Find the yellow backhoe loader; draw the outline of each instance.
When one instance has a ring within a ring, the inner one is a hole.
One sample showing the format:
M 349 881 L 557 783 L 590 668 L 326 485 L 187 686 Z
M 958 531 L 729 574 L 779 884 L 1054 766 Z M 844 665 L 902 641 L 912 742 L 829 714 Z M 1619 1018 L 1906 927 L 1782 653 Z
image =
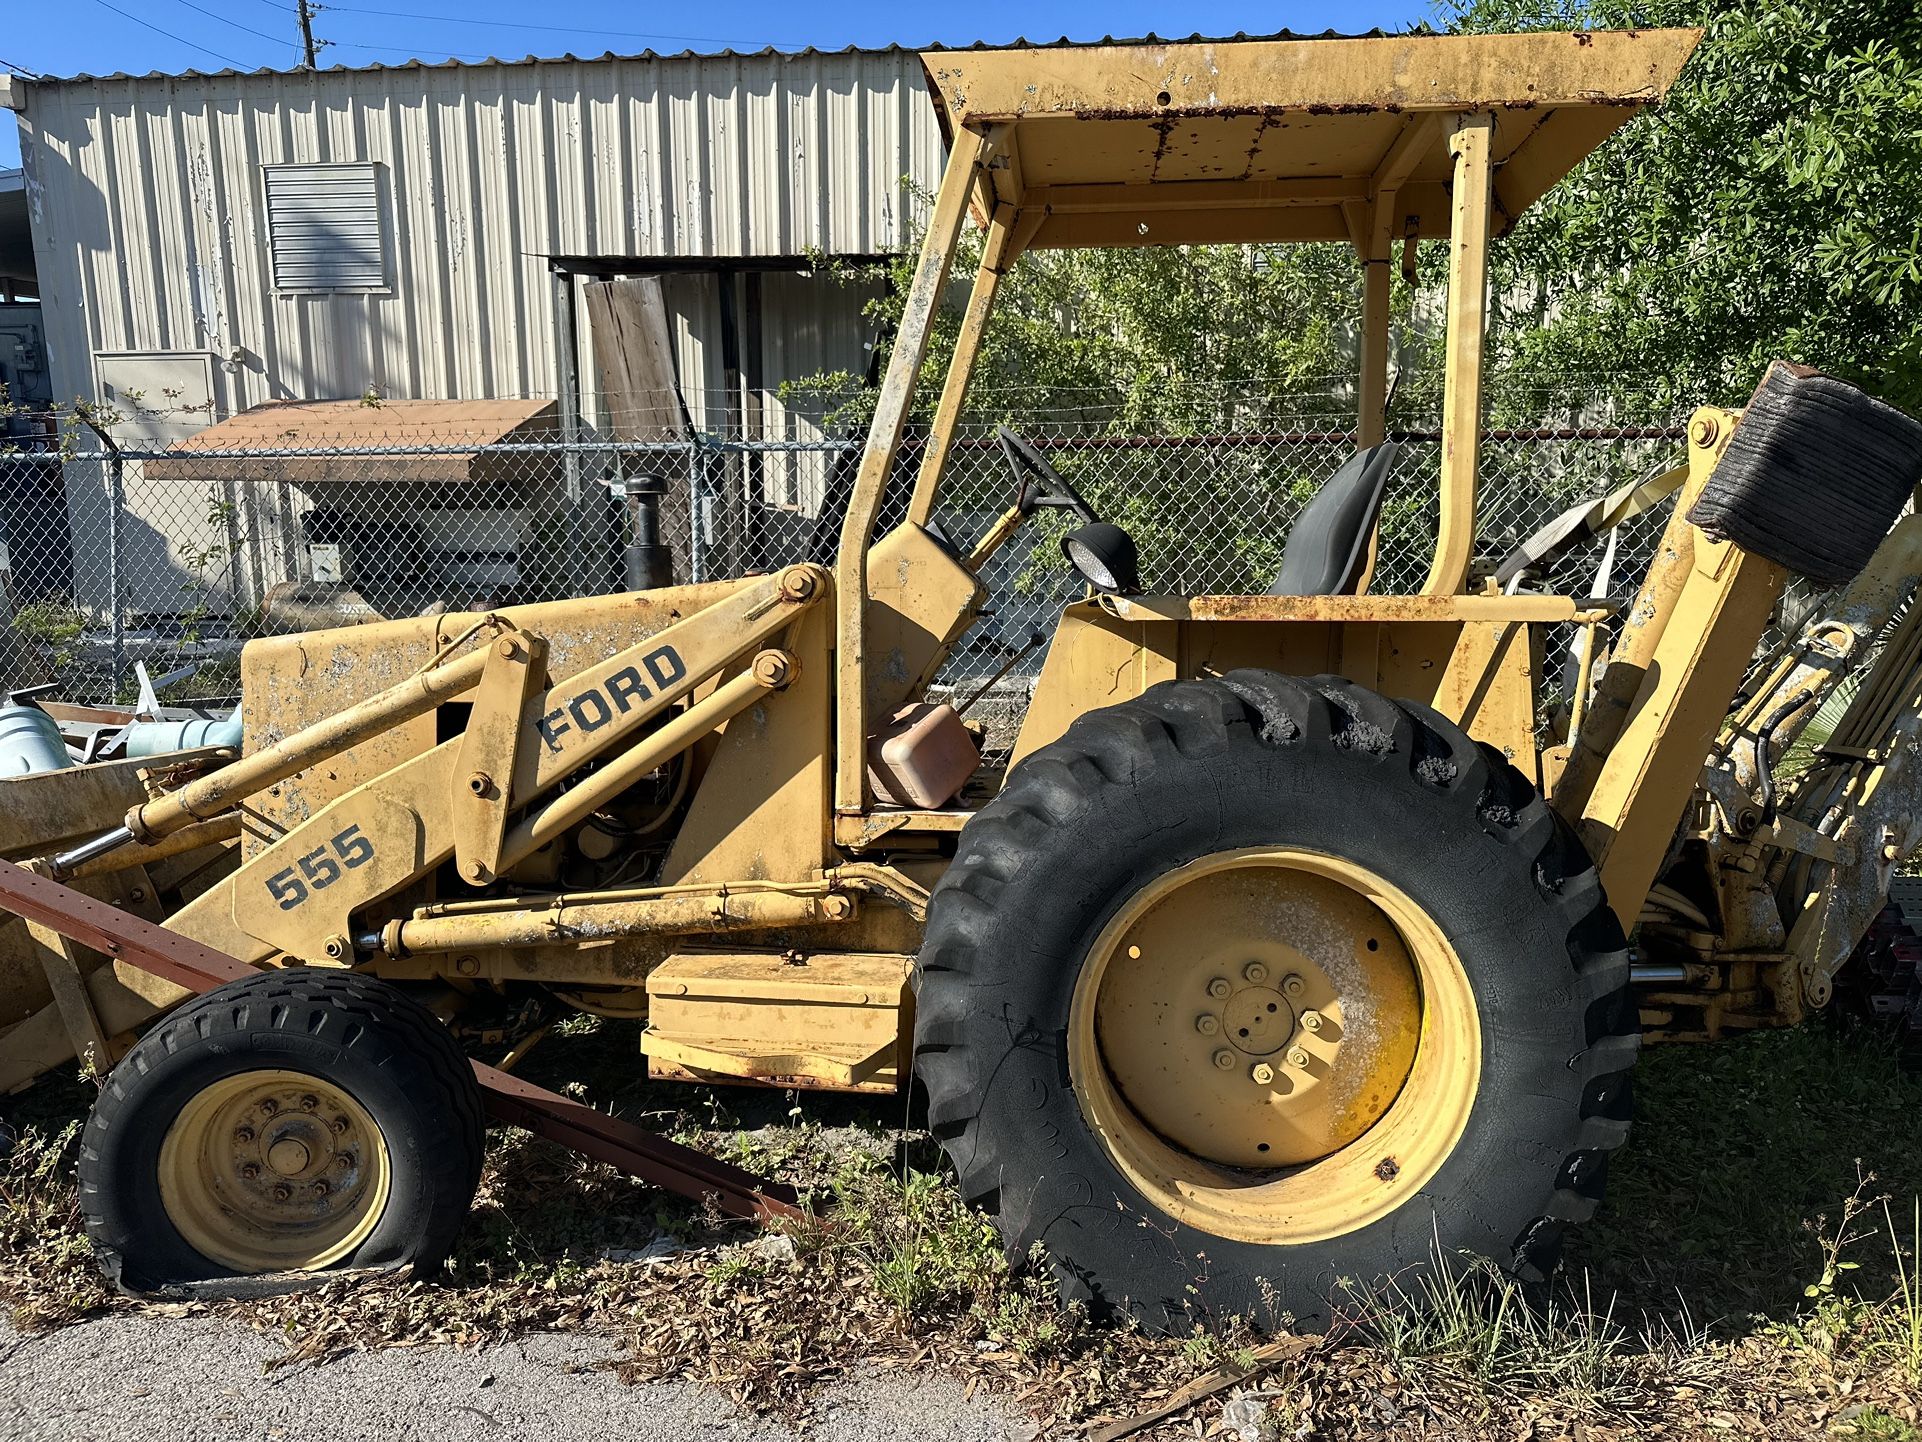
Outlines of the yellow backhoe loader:
M 951 148 L 830 566 L 259 640 L 243 652 L 243 754 L 223 763 L 200 754 L 0 780 L 0 853 L 260 970 L 200 996 L 22 920 L 0 934 L 0 1091 L 79 1058 L 106 1076 L 79 1163 L 94 1243 L 129 1287 L 441 1257 L 476 1183 L 483 1126 L 461 1040 L 511 1041 L 559 1008 L 641 1019 L 647 1073 L 686 1081 L 889 1092 L 915 1081 L 963 1186 L 1020 1254 L 1039 1247 L 1071 1294 L 1177 1328 L 1192 1308 L 1314 1322 L 1338 1280 L 1386 1277 L 1468 1250 L 1529 1276 L 1551 1268 L 1562 1229 L 1590 1215 L 1629 1123 L 1629 1075 L 1641 1041 L 1790 1023 L 1825 1004 L 1917 835 L 1922 520 L 1901 517 L 1922 474 L 1922 427 L 1844 383 L 1777 363 L 1744 411 L 1698 411 L 1675 469 L 1576 510 L 1502 561 L 1477 553 L 1476 491 L 1489 242 L 1612 132 L 1668 91 L 1699 35 L 1690 30 L 946 50 L 924 58 Z M 1357 453 L 1296 523 L 1271 595 L 1140 595 L 1134 544 L 1012 433 L 1006 514 L 966 544 L 936 525 L 955 425 L 1002 276 L 1035 248 L 1338 241 L 1364 266 Z M 1447 241 L 1446 391 L 1433 562 L 1418 595 L 1369 594 L 1385 460 L 1390 261 L 1409 238 Z M 1062 613 L 1005 775 L 980 775 L 967 728 L 927 687 L 986 602 L 982 568 L 1043 505 L 1076 513 L 1063 548 L 1088 590 Z M 1655 561 L 1627 606 L 1542 592 L 1531 579 L 1567 547 L 1653 504 L 1673 504 Z M 986 236 L 901 524 L 874 535 L 935 316 L 969 217 Z M 1543 703 L 1551 627 L 1582 638 L 1569 705 Z M 1832 594 L 1776 645 L 1761 646 L 1793 574 Z M 1818 708 L 1848 698 L 1828 735 L 1802 735 Z

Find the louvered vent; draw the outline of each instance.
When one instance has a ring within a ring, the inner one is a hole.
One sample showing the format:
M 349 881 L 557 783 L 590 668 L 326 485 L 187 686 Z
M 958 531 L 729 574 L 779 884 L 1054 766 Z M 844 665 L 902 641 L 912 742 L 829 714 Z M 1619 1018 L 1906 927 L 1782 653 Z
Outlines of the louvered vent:
M 275 289 L 283 292 L 316 293 L 386 289 L 376 165 L 371 163 L 280 165 L 265 167 L 268 223 Z

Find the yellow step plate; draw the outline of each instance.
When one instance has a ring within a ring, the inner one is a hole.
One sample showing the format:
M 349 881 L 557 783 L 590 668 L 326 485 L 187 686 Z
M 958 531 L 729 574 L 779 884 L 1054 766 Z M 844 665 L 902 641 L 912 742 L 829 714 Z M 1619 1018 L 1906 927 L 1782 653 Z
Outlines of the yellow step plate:
M 641 1041 L 652 1077 L 810 1089 L 889 1091 L 899 1086 L 912 1026 L 909 955 L 869 953 L 717 953 L 675 954 L 648 976 L 649 1024 Z

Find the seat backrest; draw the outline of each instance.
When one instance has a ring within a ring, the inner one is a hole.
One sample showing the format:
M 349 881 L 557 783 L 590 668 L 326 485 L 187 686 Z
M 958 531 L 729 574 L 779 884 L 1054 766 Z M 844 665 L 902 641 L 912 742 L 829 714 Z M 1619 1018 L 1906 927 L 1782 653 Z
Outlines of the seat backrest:
M 1378 514 L 1397 444 L 1387 442 L 1356 453 L 1325 483 L 1295 521 L 1285 542 L 1281 566 L 1267 594 L 1278 596 L 1347 594 L 1353 590 L 1365 562 L 1368 538 Z

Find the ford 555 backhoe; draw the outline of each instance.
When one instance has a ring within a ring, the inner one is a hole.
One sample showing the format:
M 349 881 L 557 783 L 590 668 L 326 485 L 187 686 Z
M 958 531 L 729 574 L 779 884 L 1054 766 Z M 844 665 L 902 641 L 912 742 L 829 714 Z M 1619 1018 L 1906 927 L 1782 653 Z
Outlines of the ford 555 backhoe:
M 1922 473 L 1922 427 L 1844 383 L 1778 363 L 1744 411 L 1698 411 L 1676 469 L 1572 513 L 1491 571 L 1475 532 L 1488 241 L 1678 75 L 1696 31 L 1180 43 L 938 52 L 924 59 L 951 146 L 831 566 L 262 639 L 244 651 L 243 755 L 76 768 L 0 781 L 0 852 L 259 970 L 200 997 L 22 923 L 0 931 L 0 1091 L 80 1057 L 109 1076 L 84 1136 L 82 1195 L 93 1239 L 128 1286 L 441 1257 L 476 1184 L 482 1121 L 458 1040 L 519 1037 L 562 1008 L 640 1019 L 646 1071 L 681 1081 L 892 1092 L 914 1078 L 962 1185 L 1020 1254 L 1039 1246 L 1069 1291 L 1177 1327 L 1191 1308 L 1314 1322 L 1337 1280 L 1398 1275 L 1467 1249 L 1527 1276 L 1550 1268 L 1563 1228 L 1590 1215 L 1629 1124 L 1629 1073 L 1642 1041 L 1788 1023 L 1825 1004 L 1917 834 L 1922 521 L 1901 516 Z M 970 544 L 941 529 L 943 469 L 999 282 L 1030 249 L 1339 241 L 1364 265 L 1357 453 L 1297 522 L 1275 595 L 1138 595 L 1133 544 L 1016 436 L 1007 512 Z M 1410 236 L 1448 241 L 1446 393 L 1433 563 L 1418 595 L 1370 595 L 1371 543 L 1383 486 L 1391 255 Z M 927 687 L 986 602 L 980 571 L 1044 501 L 1079 513 L 1064 548 L 1089 590 L 1061 614 L 1005 777 L 977 776 L 971 738 Z M 1673 495 L 1672 517 L 1641 589 L 1625 607 L 1540 591 L 1531 579 L 1559 549 Z M 971 216 L 984 248 L 900 525 L 873 535 L 952 258 Z M 1840 592 L 1797 631 L 1758 653 L 1792 572 Z M 1585 654 L 1567 707 L 1544 706 L 1544 633 L 1574 627 Z M 1854 700 L 1793 777 L 1780 759 L 1842 686 Z

